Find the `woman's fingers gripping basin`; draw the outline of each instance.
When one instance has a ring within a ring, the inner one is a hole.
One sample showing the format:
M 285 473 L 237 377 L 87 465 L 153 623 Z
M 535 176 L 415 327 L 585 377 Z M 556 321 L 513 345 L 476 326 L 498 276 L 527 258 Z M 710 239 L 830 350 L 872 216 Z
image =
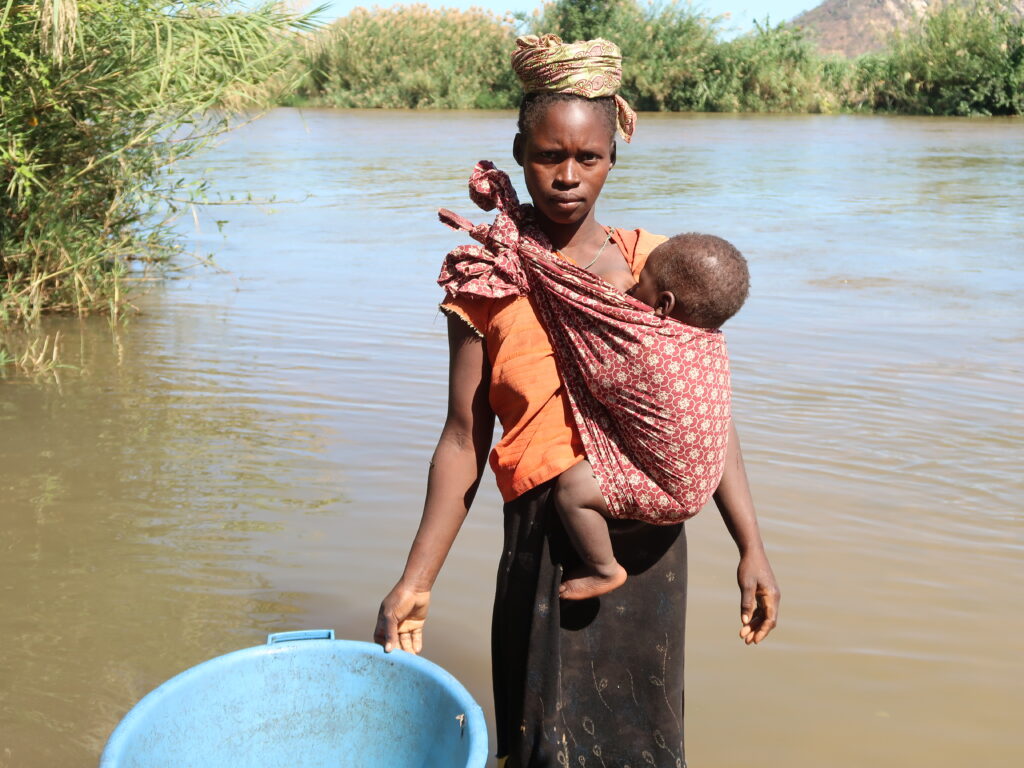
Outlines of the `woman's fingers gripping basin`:
M 396 648 L 415 654 L 421 653 L 423 642 L 423 632 L 430 600 L 430 592 L 418 592 L 397 587 L 382 601 L 378 614 L 373 640 L 384 647 L 385 652 L 390 652 Z

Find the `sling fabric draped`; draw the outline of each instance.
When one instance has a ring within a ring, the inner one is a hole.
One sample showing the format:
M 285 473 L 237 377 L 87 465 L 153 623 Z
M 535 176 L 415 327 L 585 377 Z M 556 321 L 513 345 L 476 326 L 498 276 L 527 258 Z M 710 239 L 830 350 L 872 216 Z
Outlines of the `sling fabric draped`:
M 494 223 L 477 225 L 444 208 L 438 213 L 443 224 L 467 232 L 482 245 L 460 245 L 447 255 L 437 282 L 452 296 L 467 294 L 487 298 L 529 294 L 549 335 L 580 437 L 612 516 L 658 524 L 675 524 L 696 514 L 716 489 L 724 467 L 730 411 L 730 391 L 727 353 L 723 333 L 690 327 L 674 320 L 656 315 L 650 307 L 620 292 L 600 278 L 553 253 L 550 243 L 536 224 L 532 206 L 520 204 L 508 176 L 484 160 L 475 167 L 469 186 L 471 199 L 485 211 L 498 209 Z

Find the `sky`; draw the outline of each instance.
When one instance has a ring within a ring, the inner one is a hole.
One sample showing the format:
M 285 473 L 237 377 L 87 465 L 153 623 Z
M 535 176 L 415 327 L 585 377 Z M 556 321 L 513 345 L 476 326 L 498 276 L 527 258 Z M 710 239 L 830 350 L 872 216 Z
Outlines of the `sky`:
M 763 20 L 767 14 L 773 22 L 789 20 L 801 12 L 817 6 L 822 0 L 763 0 L 757 3 L 750 0 L 694 0 L 693 5 L 710 15 L 731 14 L 724 24 L 725 29 L 735 34 L 744 32 L 751 28 L 754 20 Z M 542 5 L 543 0 L 426 0 L 424 4 L 434 7 L 455 7 L 460 8 L 481 7 L 498 12 L 530 12 Z M 313 0 L 307 6 L 326 2 L 327 10 L 322 19 L 328 20 L 345 15 L 355 7 L 361 6 L 368 7 L 374 5 L 389 6 L 396 3 L 386 0 L 375 2 L 371 0 Z M 409 0 L 408 5 L 416 0 Z

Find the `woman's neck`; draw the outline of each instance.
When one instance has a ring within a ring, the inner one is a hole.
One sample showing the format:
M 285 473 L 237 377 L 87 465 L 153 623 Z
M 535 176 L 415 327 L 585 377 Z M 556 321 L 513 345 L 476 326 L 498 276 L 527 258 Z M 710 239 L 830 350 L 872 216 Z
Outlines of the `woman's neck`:
M 560 224 L 543 219 L 538 223 L 551 242 L 553 249 L 561 252 L 572 259 L 575 252 L 588 252 L 601 245 L 607 236 L 607 232 L 604 227 L 598 224 L 592 210 L 583 221 L 570 224 Z

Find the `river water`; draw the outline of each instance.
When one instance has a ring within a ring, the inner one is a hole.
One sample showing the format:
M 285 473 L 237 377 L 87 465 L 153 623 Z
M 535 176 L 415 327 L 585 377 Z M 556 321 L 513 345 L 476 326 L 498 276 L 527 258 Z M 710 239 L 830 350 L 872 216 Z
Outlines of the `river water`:
M 623 147 L 600 204 L 600 221 L 668 233 L 697 229 L 727 237 L 749 256 L 753 278 L 751 300 L 727 328 L 734 371 L 735 409 L 763 529 L 784 594 L 780 627 L 764 645 L 750 649 L 740 642 L 734 549 L 713 509 L 690 522 L 691 582 L 687 670 L 687 753 L 693 767 L 1024 766 L 1019 726 L 1024 704 L 1022 365 L 1024 358 L 1024 122 L 866 117 L 642 115 L 635 144 Z M 466 197 L 465 181 L 474 161 L 487 157 L 510 170 L 513 117 L 507 113 L 424 113 L 279 110 L 240 130 L 182 172 L 208 175 L 216 192 L 277 199 L 245 208 L 215 207 L 179 222 L 190 251 L 214 255 L 218 269 L 193 269 L 139 297 L 140 312 L 113 330 L 105 319 L 48 321 L 45 332 L 62 332 L 61 360 L 72 367 L 32 378 L 8 370 L 0 381 L 0 610 L 5 638 L 0 661 L 0 767 L 69 768 L 93 765 L 110 730 L 140 696 L 178 671 L 218 654 L 263 642 L 268 631 L 333 626 L 340 636 L 369 640 L 378 601 L 398 576 L 419 513 L 426 465 L 445 412 L 446 348 L 435 280 L 441 256 L 461 239 L 435 222 L 438 205 L 483 218 Z M 500 502 L 488 479 L 435 590 L 425 654 L 457 675 L 489 712 L 489 606 L 500 541 Z

